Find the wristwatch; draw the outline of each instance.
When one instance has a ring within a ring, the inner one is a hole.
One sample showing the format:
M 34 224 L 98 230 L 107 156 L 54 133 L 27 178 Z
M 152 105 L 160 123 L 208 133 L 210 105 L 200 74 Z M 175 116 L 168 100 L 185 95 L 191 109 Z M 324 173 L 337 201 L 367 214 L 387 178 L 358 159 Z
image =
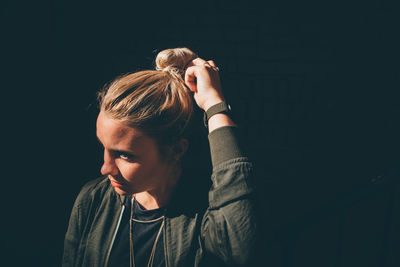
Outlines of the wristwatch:
M 205 112 L 204 111 L 204 116 L 203 118 L 205 127 L 208 128 L 208 121 L 213 115 L 221 113 L 230 115 L 231 110 L 231 106 L 224 101 L 225 102 L 221 102 L 212 106 Z

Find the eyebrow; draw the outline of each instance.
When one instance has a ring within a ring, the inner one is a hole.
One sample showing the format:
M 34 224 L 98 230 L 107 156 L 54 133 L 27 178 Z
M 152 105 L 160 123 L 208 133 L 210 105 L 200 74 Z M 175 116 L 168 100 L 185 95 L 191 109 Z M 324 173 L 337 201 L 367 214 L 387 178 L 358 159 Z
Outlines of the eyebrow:
M 128 154 L 133 156 L 137 155 L 136 152 L 128 150 L 118 149 L 109 149 L 114 152 L 118 152 Z M 99 143 L 104 147 L 104 146 L 97 134 L 96 133 L 96 138 Z
M 138 155 L 130 151 L 120 150 L 110 150 L 114 153 L 127 154 L 127 155 L 132 156 L 136 156 Z

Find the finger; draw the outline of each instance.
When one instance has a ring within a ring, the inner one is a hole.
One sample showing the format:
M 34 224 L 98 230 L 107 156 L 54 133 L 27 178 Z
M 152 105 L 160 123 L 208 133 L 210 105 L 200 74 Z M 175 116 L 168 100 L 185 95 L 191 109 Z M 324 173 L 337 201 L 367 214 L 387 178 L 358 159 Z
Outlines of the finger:
M 216 68 L 217 67 L 214 61 L 212 60 L 208 60 L 207 63 L 213 67 Z
M 186 69 L 185 76 L 185 84 L 188 86 L 191 91 L 196 92 L 197 92 L 196 75 L 196 66 L 191 66 Z
M 192 61 L 194 65 L 200 66 L 201 65 L 209 65 L 209 63 L 203 59 L 201 58 L 197 58 Z
M 205 65 L 203 64 L 207 62 L 206 61 L 200 58 L 196 58 L 192 60 L 192 62 L 191 60 L 189 64 L 187 64 L 186 68 L 188 68 L 192 66 L 196 66 Z
M 207 62 L 214 70 L 219 71 L 219 69 L 213 60 L 208 60 Z

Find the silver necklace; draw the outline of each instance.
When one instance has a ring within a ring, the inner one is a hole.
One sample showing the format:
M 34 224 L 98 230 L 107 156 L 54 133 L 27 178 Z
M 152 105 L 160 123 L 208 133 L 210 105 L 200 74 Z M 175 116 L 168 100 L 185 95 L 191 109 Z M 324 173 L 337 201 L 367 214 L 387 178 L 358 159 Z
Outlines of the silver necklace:
M 147 267 L 152 267 L 153 265 L 156 248 L 156 246 L 160 236 L 165 223 L 165 216 L 163 216 L 159 218 L 153 220 L 147 221 L 138 220 L 133 218 L 133 207 L 135 199 L 135 196 L 133 196 L 131 203 L 130 227 L 130 239 L 129 237 L 130 243 L 130 267 L 135 267 L 134 253 L 133 244 L 133 222 L 150 223 L 157 221 L 162 220 L 162 223 L 159 230 L 153 245 L 149 259 L 147 265 Z

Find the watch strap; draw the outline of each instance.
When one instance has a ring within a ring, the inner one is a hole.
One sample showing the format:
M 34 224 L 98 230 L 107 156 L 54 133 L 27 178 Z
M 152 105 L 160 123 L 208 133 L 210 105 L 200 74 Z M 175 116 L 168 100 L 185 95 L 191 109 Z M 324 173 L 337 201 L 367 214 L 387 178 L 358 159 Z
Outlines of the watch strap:
M 213 116 L 216 114 L 222 113 L 227 114 L 231 111 L 231 108 L 229 104 L 228 105 L 225 101 L 216 104 L 210 107 L 204 114 L 204 123 L 207 128 L 208 124 L 208 120 Z

